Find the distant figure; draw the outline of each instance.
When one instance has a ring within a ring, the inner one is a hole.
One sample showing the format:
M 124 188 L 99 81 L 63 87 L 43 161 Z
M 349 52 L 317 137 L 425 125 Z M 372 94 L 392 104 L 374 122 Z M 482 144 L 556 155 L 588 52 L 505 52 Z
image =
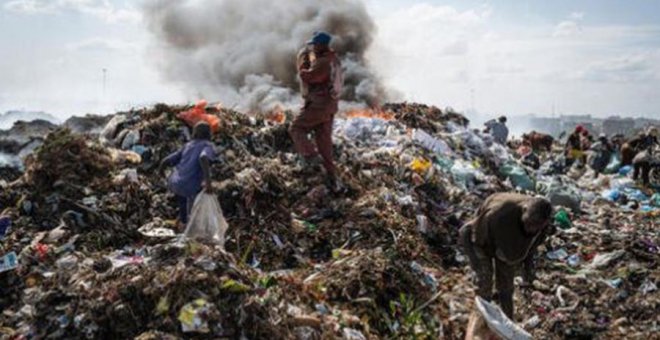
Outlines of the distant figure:
M 605 134 L 600 134 L 597 142 L 590 147 L 592 152 L 589 158 L 589 163 L 590 167 L 594 170 L 596 179 L 602 171 L 603 172 L 609 163 L 611 158 L 615 151 L 614 146 L 610 142 Z
M 177 197 L 179 204 L 179 228 L 183 228 L 188 221 L 188 217 L 191 211 L 195 198 L 200 191 L 204 188 L 206 192 L 212 192 L 210 168 L 210 162 L 216 159 L 215 152 L 211 140 L 211 128 L 209 124 L 205 122 L 199 122 L 194 126 L 193 131 L 192 140 L 186 144 L 183 148 L 178 151 L 171 154 L 161 161 L 158 171 L 162 172 L 165 167 L 174 166 L 175 168 L 168 180 L 168 187 Z
M 583 126 L 579 125 L 575 128 L 574 132 L 569 135 L 565 146 L 565 150 L 566 160 L 565 169 L 569 169 L 573 164 L 577 160 L 582 160 L 584 155 L 582 140 L 582 134 L 585 130 Z
M 508 137 L 509 131 L 506 125 L 507 119 L 505 116 L 500 116 L 497 121 L 493 119 L 485 123 L 486 131 L 492 135 L 495 142 L 502 145 L 506 145 L 506 141 Z
M 550 231 L 550 222 L 552 215 L 552 206 L 546 199 L 533 197 L 512 193 L 496 193 L 486 199 L 477 211 L 475 217 L 463 226 L 459 232 L 459 243 L 463 248 L 476 275 L 478 289 L 477 294 L 484 299 L 489 301 L 494 298 L 492 293 L 493 277 L 494 272 L 497 291 L 497 298 L 502 309 L 509 318 L 513 319 L 513 306 L 514 278 L 516 267 L 523 265 L 523 279 L 525 284 L 531 284 L 535 278 L 534 265 L 534 257 L 537 247 L 543 243 Z
M 335 114 L 338 110 L 338 103 L 343 83 L 343 77 L 339 59 L 329 45 L 332 38 L 327 32 L 316 32 L 313 37 L 308 43 L 308 47 L 302 50 L 298 55 L 297 62 L 304 105 L 299 115 L 293 120 L 289 131 L 297 153 L 303 157 L 304 166 L 311 166 L 320 154 L 326 173 L 328 186 L 335 191 L 339 190 L 341 185 L 337 177 L 337 172 L 333 158 L 332 128 Z M 309 140 L 308 135 L 313 132 L 315 136 L 316 146 Z
M 534 131 L 531 132 L 523 135 L 522 136 L 523 141 L 527 141 L 534 151 L 552 151 L 552 146 L 554 142 L 554 138 L 547 134 L 541 133 Z
M 639 135 L 624 143 L 621 148 L 622 166 L 633 164 L 633 159 L 636 155 L 645 150 L 650 149 L 654 145 L 658 144 L 658 129 L 655 127 L 650 127 L 646 131 L 639 134 Z
M 650 172 L 652 167 L 653 155 L 653 148 L 659 144 L 658 139 L 658 129 L 654 127 L 650 127 L 640 139 L 630 143 L 638 152 L 632 161 L 633 167 L 634 165 L 633 179 L 637 181 L 640 176 L 644 185 L 648 186 L 650 182 Z
M 522 157 L 522 163 L 527 166 L 530 167 L 535 170 L 539 170 L 541 165 L 540 160 L 540 159 L 536 153 L 532 150 L 531 151 Z

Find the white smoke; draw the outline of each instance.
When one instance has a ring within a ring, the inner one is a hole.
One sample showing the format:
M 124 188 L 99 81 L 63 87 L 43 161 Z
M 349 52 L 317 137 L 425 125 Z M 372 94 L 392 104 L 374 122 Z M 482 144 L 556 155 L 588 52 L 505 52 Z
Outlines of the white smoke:
M 145 15 L 149 28 L 158 39 L 163 58 L 155 61 L 170 80 L 182 83 L 189 94 L 223 102 L 248 111 L 268 109 L 276 105 L 291 107 L 299 104 L 298 85 L 295 61 L 296 54 L 315 31 L 324 30 L 334 35 L 332 46 L 341 58 L 345 70 L 346 84 L 342 100 L 375 104 L 388 99 L 388 92 L 366 62 L 365 54 L 373 40 L 375 26 L 365 7 L 361 2 L 353 0 L 276 0 L 149 0 L 144 7 Z

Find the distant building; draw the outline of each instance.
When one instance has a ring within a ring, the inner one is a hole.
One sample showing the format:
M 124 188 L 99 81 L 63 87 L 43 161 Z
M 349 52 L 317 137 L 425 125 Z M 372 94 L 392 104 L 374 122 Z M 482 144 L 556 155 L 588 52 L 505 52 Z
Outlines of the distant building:
M 587 129 L 591 134 L 596 134 L 600 133 L 600 127 L 596 123 L 597 120 L 590 115 L 560 115 L 561 124 L 560 122 L 561 131 L 569 133 L 573 131 L 576 126 L 580 125 Z
M 536 117 L 531 117 L 530 120 L 530 124 L 533 128 L 536 131 L 544 133 L 549 134 L 556 137 L 562 132 L 561 120 L 558 118 Z
M 603 121 L 603 131 L 601 131 L 609 136 L 618 134 L 622 134 L 626 136 L 630 136 L 634 133 L 636 129 L 635 124 L 635 120 L 631 118 L 627 118 L 623 119 L 618 117 L 612 117 Z
M 566 131 L 564 132 L 570 133 L 574 130 L 576 126 L 580 125 L 584 127 L 591 134 L 600 134 L 600 128 L 597 128 L 595 124 L 589 121 L 571 120 L 562 120 L 561 125 L 561 132 Z
M 636 129 L 645 129 L 651 126 L 654 126 L 660 128 L 660 120 L 645 118 L 638 118 L 634 120 Z

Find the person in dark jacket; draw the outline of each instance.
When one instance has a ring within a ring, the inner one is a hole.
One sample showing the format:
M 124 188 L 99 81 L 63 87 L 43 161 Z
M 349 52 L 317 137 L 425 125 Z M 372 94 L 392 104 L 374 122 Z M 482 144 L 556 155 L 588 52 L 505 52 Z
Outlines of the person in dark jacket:
M 495 120 L 491 120 L 485 123 L 486 128 L 486 132 L 490 133 L 495 141 L 497 143 L 501 145 L 506 145 L 507 137 L 508 139 L 509 130 L 506 125 L 507 119 L 504 115 Z
M 605 134 L 600 134 L 598 141 L 591 146 L 591 150 L 592 152 L 589 158 L 589 163 L 590 167 L 594 170 L 596 179 L 602 171 L 603 172 L 609 163 L 613 154 L 615 151 L 613 146 L 610 142 Z
M 474 218 L 463 226 L 459 232 L 459 242 L 462 246 L 476 275 L 477 285 L 477 294 L 488 301 L 492 300 L 493 272 L 495 272 L 495 281 L 499 303 L 506 315 L 513 319 L 513 306 L 514 276 L 516 267 L 524 265 L 523 278 L 526 284 L 531 284 L 535 278 L 534 265 L 534 256 L 537 248 L 551 232 L 550 225 L 552 213 L 552 206 L 546 199 L 511 193 L 497 193 L 487 198 L 479 208 Z
M 179 204 L 179 220 L 180 224 L 185 225 L 188 221 L 188 217 L 197 194 L 203 189 L 207 192 L 212 192 L 210 164 L 216 157 L 212 142 L 210 141 L 212 133 L 210 125 L 205 122 L 200 122 L 195 125 L 193 129 L 192 140 L 183 146 L 183 148 L 171 154 L 161 161 L 159 168 L 160 172 L 166 167 L 176 167 L 168 179 L 168 187 L 177 197 Z
M 289 130 L 296 151 L 305 159 L 307 164 L 313 163 L 320 154 L 327 176 L 327 182 L 331 188 L 337 189 L 339 185 L 336 169 L 333 158 L 332 130 L 334 117 L 338 110 L 339 93 L 334 88 L 335 81 L 334 77 L 341 68 L 339 60 L 335 53 L 329 46 L 332 37 L 324 32 L 316 32 L 313 37 L 308 43 L 313 49 L 304 49 L 297 55 L 297 64 L 299 68 L 299 76 L 302 83 L 301 89 L 303 94 L 304 104 L 300 114 L 293 121 Z M 309 140 L 308 135 L 311 131 L 315 134 L 316 146 Z

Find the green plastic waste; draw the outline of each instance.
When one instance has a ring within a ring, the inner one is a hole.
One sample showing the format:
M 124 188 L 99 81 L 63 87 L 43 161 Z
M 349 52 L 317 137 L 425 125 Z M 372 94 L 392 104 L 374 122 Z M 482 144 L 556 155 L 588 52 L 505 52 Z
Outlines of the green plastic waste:
M 449 158 L 437 155 L 435 159 L 435 163 L 442 169 L 445 171 L 449 171 L 451 169 L 454 164 L 453 160 Z
M 660 193 L 655 193 L 651 198 L 651 202 L 654 206 L 659 207 L 660 207 Z
M 524 190 L 535 191 L 536 185 L 532 178 L 527 174 L 523 168 L 512 162 L 510 162 L 501 166 L 499 170 L 501 175 L 509 178 L 514 187 L 520 188 Z
M 561 229 L 568 229 L 572 227 L 572 222 L 571 222 L 568 214 L 564 209 L 560 209 L 555 215 L 554 219 L 555 219 L 556 224 L 558 224 Z

